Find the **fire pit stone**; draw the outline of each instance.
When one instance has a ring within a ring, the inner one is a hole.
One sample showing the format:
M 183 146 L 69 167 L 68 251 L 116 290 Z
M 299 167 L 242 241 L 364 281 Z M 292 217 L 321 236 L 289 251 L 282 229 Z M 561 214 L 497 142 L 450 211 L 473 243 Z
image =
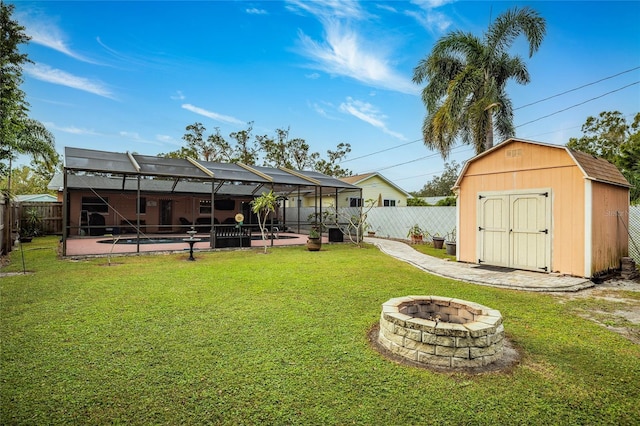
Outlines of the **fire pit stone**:
M 379 343 L 388 350 L 395 354 L 419 363 L 441 367 L 476 367 L 488 365 L 500 359 L 503 353 L 504 330 L 501 313 L 497 310 L 491 309 L 476 303 L 453 298 L 434 296 L 408 296 L 390 299 L 382 305 L 382 309 L 378 339 Z

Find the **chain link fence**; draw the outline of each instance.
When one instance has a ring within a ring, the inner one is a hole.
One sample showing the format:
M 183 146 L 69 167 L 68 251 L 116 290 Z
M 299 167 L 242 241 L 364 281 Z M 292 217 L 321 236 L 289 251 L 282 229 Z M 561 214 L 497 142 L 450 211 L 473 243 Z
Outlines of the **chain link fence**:
M 628 229 L 629 241 L 629 256 L 633 258 L 637 264 L 640 264 L 640 206 L 630 206 L 629 211 L 629 225 Z

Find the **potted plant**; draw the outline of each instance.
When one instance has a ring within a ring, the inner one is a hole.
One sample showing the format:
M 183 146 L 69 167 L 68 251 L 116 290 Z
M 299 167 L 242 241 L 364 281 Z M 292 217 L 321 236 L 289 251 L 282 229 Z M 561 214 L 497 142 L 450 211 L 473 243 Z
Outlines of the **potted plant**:
M 310 251 L 320 251 L 322 243 L 321 239 L 321 235 L 318 226 L 313 226 L 310 231 L 307 242 L 307 249 Z
M 437 233 L 434 233 L 432 237 L 433 247 L 437 249 L 442 249 L 444 244 L 445 238 L 441 236 Z
M 457 243 L 457 241 L 456 228 L 454 227 L 451 232 L 447 233 L 445 238 L 446 242 L 446 253 L 449 255 L 456 255 Z
M 424 231 L 418 224 L 414 224 L 409 230 L 407 236 L 410 237 L 412 243 L 415 244 L 420 243 L 423 241 Z
M 31 208 L 27 210 L 26 209 L 25 226 L 20 229 L 19 233 L 20 241 L 23 242 L 31 242 L 34 237 L 40 235 L 40 225 L 41 221 L 40 216 L 37 209 Z
M 363 230 L 365 230 L 366 231 L 368 236 L 370 237 L 374 237 L 376 233 L 375 229 L 367 222 L 364 222 L 363 225 Z

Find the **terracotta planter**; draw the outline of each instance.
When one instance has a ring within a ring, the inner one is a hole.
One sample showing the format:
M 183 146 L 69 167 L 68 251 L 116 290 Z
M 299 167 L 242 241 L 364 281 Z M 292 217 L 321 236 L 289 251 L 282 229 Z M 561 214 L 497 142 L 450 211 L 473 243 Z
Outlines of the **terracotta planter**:
M 411 243 L 414 244 L 422 243 L 423 241 L 423 236 L 421 235 L 411 235 Z
M 310 251 L 318 251 L 321 249 L 322 243 L 320 238 L 308 238 L 307 243 L 307 249 Z
M 444 238 L 442 237 L 433 237 L 433 244 L 434 248 L 438 249 L 442 249 L 444 244 Z

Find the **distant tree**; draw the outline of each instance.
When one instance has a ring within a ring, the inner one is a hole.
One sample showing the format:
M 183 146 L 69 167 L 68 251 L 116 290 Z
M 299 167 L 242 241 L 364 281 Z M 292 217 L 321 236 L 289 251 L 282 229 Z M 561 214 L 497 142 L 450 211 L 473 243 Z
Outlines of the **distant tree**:
M 232 132 L 229 136 L 236 141 L 235 147 L 233 150 L 232 162 L 239 162 L 248 165 L 257 165 L 259 153 L 257 143 L 251 141 L 251 134 L 253 130 L 253 122 L 249 122 L 247 129 L 236 132 Z
M 522 58 L 508 55 L 508 50 L 520 35 L 524 36 L 528 44 L 530 57 L 538 50 L 546 31 L 546 21 L 533 9 L 526 7 L 521 9 L 514 8 L 498 16 L 481 39 L 470 33 L 458 31 L 450 33 L 437 41 L 429 55 L 418 63 L 414 70 L 413 81 L 417 84 L 427 83 L 421 94 L 427 111 L 422 128 L 425 146 L 440 151 L 442 157 L 446 160 L 459 135 L 464 144 L 474 145 L 476 153 L 481 153 L 494 145 L 494 130 L 502 140 L 514 135 L 512 103 L 506 92 L 507 83 L 512 79 L 521 84 L 527 84 L 530 80 L 529 72 Z
M 180 158 L 184 159 L 188 158 L 201 159 L 198 152 L 194 149 L 190 147 L 181 147 L 180 149 L 173 151 L 165 153 L 160 153 L 156 156 L 166 158 Z
M 204 134 L 206 129 L 202 123 L 197 122 L 186 127 L 186 132 L 183 136 L 183 140 L 188 144 L 179 149 L 171 152 L 158 154 L 159 157 L 170 158 L 191 158 L 206 161 L 223 162 L 225 161 L 230 162 L 232 159 L 232 150 L 230 145 L 220 133 L 220 129 L 216 127 L 216 133 L 208 136 L 205 141 Z
M 294 138 L 289 141 L 289 146 L 292 157 L 292 168 L 298 170 L 312 169 L 319 160 L 320 156 L 319 152 L 309 152 L 310 147 L 303 138 Z
M 337 177 L 342 177 L 349 176 L 353 173 L 350 170 L 340 167 L 338 163 L 352 150 L 349 143 L 339 143 L 336 148 L 336 150 L 327 150 L 327 159 L 320 159 L 315 162 L 314 169 L 317 171 L 330 176 Z
M 50 191 L 47 187 L 49 183 L 53 178 L 55 174 L 63 172 L 64 164 L 59 154 L 56 151 L 53 159 L 45 161 L 45 160 L 37 158 L 33 158 L 30 165 L 36 175 L 41 176 L 45 184 L 39 193 L 55 193 L 55 191 Z
M 460 169 L 460 166 L 455 160 L 450 163 L 445 162 L 444 165 L 445 169 L 441 175 L 433 177 L 430 181 L 425 184 L 422 189 L 411 193 L 415 197 L 423 197 L 446 196 L 453 195 L 452 188 L 457 180 Z
M 213 156 L 210 161 L 223 162 L 233 162 L 232 153 L 233 151 L 229 142 L 221 135 L 219 126 L 215 128 L 216 132 L 213 134 L 208 136 L 207 140 L 213 148 Z
M 407 198 L 407 206 L 427 206 L 431 205 L 422 198 L 414 196 L 415 197 Z
M 48 180 L 31 167 L 24 165 L 12 168 L 11 173 L 11 192 L 16 195 L 35 194 L 49 193 L 53 195 L 52 191 L 48 190 L 47 186 L 50 180 Z M 3 189 L 6 189 L 8 184 L 8 176 L 4 175 L 0 183 Z
M 32 62 L 27 55 L 19 52 L 19 45 L 28 43 L 30 39 L 25 33 L 25 28 L 11 17 L 16 6 L 0 1 L 0 147 L 0 171 L 5 176 L 8 172 L 9 161 L 16 158 L 20 154 L 24 154 L 47 161 L 53 161 L 55 154 L 55 144 L 53 135 L 39 122 L 28 117 L 29 106 L 25 99 L 25 93 L 19 88 L 23 81 L 22 76 L 22 68 L 24 64 Z
M 187 132 L 182 138 L 188 145 L 177 150 L 166 153 L 161 153 L 157 156 L 168 158 L 185 158 L 189 157 L 207 161 L 215 161 L 232 163 L 239 162 L 249 165 L 256 165 L 262 158 L 262 165 L 269 167 L 285 167 L 297 170 L 307 170 L 312 169 L 336 177 L 348 176 L 352 174 L 348 169 L 341 168 L 338 164 L 352 150 L 349 143 L 339 143 L 334 150 L 327 150 L 327 159 L 321 159 L 319 153 L 310 151 L 310 146 L 304 139 L 300 138 L 289 139 L 289 129 L 276 129 L 274 138 L 268 135 L 257 135 L 252 138 L 253 122 L 249 122 L 247 129 L 232 133 L 228 136 L 236 143 L 229 143 L 220 133 L 220 129 L 216 127 L 216 132 L 205 139 L 206 128 L 201 124 L 197 122 L 186 127 Z
M 640 203 L 640 113 L 636 113 L 632 124 L 628 124 L 626 118 L 618 111 L 603 111 L 597 117 L 589 116 L 582 127 L 583 136 L 579 138 L 570 138 L 567 147 L 603 158 L 616 165 L 632 186 L 630 196 L 631 202 L 635 204 Z

